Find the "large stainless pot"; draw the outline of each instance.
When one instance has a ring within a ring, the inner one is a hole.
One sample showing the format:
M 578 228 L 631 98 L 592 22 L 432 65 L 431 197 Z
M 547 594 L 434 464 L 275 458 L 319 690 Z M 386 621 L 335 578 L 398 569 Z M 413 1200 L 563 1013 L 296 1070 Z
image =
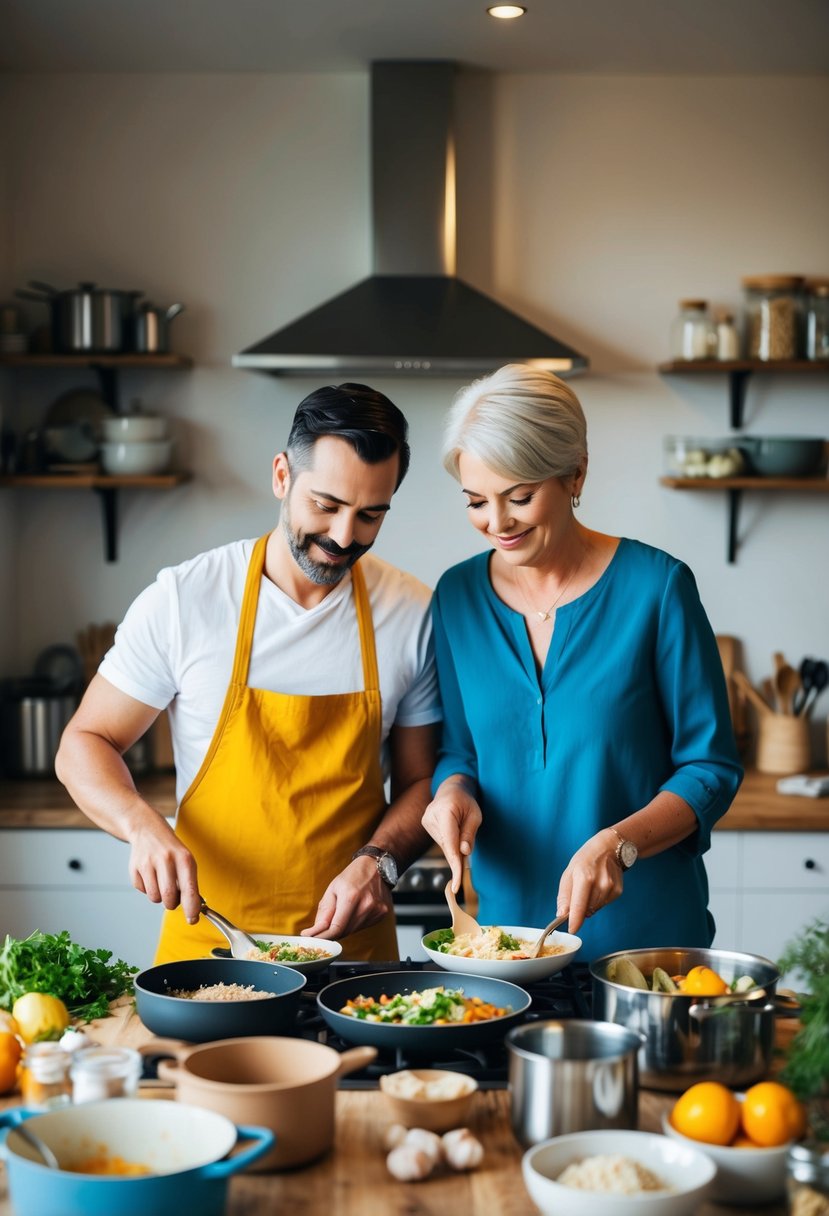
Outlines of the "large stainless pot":
M 738 1089 L 764 1078 L 771 1064 L 775 1029 L 775 992 L 781 973 L 769 959 L 753 954 L 710 949 L 680 947 L 628 950 L 604 956 L 591 963 L 593 1018 L 616 1023 L 645 1036 L 639 1055 L 640 1084 L 656 1090 L 681 1091 L 696 1081 L 715 1080 Z M 707 965 L 729 983 L 743 975 L 750 975 L 759 986 L 745 994 L 716 997 L 698 997 L 683 994 L 646 991 L 609 981 L 606 974 L 611 961 L 623 957 L 631 958 L 647 979 L 658 966 L 670 975 L 685 974 L 696 965 Z
M 50 680 L 33 677 L 7 680 L 0 683 L 0 764 L 9 777 L 54 776 L 54 761 L 63 730 L 77 707 L 78 699 L 73 692 L 56 690 Z
M 512 1127 L 517 1138 L 526 1148 L 555 1136 L 585 1130 L 636 1129 L 638 1120 L 638 1071 L 637 1058 L 642 1036 L 617 1025 L 573 1019 L 530 1022 L 509 1032 L 507 1038 Z
M 61 353 L 117 353 L 126 349 L 130 322 L 135 301 L 142 292 L 104 289 L 91 282 L 82 282 L 75 288 L 61 291 L 45 283 L 31 281 L 30 286 L 35 291 L 19 291 L 15 294 L 21 298 L 38 300 L 48 304 L 51 310 L 52 343 L 55 351 Z

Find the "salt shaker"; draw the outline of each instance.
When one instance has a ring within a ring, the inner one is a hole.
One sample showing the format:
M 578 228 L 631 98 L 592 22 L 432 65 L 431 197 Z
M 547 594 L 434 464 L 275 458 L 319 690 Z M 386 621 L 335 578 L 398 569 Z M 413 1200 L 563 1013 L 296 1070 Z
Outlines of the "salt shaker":
M 131 1048 L 99 1047 L 86 1048 L 76 1052 L 72 1061 L 70 1072 L 72 1083 L 72 1100 L 76 1104 L 135 1095 L 143 1063 L 140 1053 Z

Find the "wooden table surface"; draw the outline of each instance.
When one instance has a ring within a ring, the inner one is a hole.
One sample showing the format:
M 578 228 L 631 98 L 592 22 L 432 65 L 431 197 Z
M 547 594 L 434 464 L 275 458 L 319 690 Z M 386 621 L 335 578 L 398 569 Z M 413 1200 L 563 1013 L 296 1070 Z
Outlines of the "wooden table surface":
M 389 1122 L 378 1090 L 339 1090 L 336 1096 L 336 1137 L 334 1149 L 316 1164 L 283 1173 L 238 1175 L 230 1179 L 227 1216 L 259 1216 L 264 1212 L 284 1212 L 296 1216 L 415 1216 L 527 1216 L 536 1211 L 521 1177 L 521 1148 L 511 1132 L 508 1090 L 485 1090 L 477 1092 L 469 1125 L 486 1149 L 481 1168 L 468 1174 L 440 1174 L 420 1183 L 399 1183 L 387 1172 L 382 1138 Z M 153 1039 L 134 1011 L 131 998 L 123 998 L 112 1017 L 94 1022 L 87 1030 L 98 1042 L 140 1047 Z M 672 1105 L 675 1097 L 644 1090 L 640 1092 L 640 1130 L 661 1131 L 661 1113 Z M 697 1216 L 746 1216 L 748 1209 L 704 1202 Z M 12 1216 L 4 1170 L 0 1167 L 0 1216 Z M 763 1216 L 785 1216 L 787 1208 L 782 1204 L 763 1207 Z M 144 1097 L 167 1098 L 172 1091 L 145 1090 Z M 19 1097 L 0 1099 L 0 1109 L 19 1104 Z

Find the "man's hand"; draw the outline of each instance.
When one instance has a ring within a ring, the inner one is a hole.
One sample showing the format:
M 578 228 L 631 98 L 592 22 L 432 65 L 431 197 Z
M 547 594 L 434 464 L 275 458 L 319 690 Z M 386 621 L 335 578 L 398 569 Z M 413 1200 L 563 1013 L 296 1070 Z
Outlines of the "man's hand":
M 353 860 L 328 886 L 318 906 L 315 923 L 310 927 L 302 930 L 302 935 L 336 940 L 381 921 L 392 909 L 392 892 L 380 877 L 374 859 L 365 856 Z
M 456 893 L 461 889 L 463 870 L 463 859 L 471 854 L 477 832 L 482 820 L 481 810 L 471 790 L 469 779 L 463 776 L 453 776 L 446 779 L 439 788 L 436 796 L 426 809 L 422 821 L 423 826 L 442 849 L 452 871 L 452 889 Z
M 170 911 L 180 904 L 188 924 L 195 924 L 199 921 L 201 901 L 198 887 L 196 862 L 189 850 L 183 845 L 162 816 L 158 815 L 156 824 L 151 817 L 143 816 L 141 826 L 129 837 L 131 848 L 129 870 L 133 886 L 155 903 L 161 903 Z

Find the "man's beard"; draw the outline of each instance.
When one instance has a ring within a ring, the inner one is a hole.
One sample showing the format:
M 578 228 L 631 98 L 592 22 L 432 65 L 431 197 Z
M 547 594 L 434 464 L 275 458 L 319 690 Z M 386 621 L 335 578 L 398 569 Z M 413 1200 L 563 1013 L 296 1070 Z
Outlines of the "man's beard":
M 313 582 L 318 585 L 329 586 L 336 585 L 358 560 L 372 546 L 353 543 L 344 550 L 330 538 L 310 533 L 302 535 L 292 528 L 287 498 L 282 505 L 281 521 L 290 552 L 302 572 Z M 309 551 L 312 544 L 337 557 L 345 556 L 347 561 L 336 565 L 315 561 L 310 555 Z

